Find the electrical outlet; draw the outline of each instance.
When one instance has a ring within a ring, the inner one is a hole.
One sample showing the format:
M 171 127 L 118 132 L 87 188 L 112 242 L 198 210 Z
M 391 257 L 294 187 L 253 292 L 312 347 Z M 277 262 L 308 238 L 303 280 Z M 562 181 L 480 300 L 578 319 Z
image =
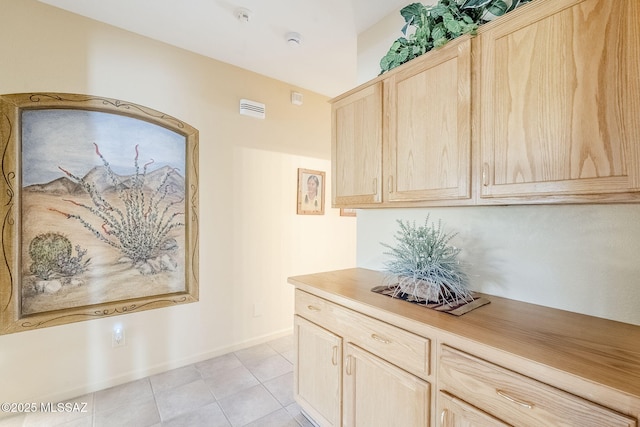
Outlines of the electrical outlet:
M 125 333 L 124 328 L 120 326 L 116 326 L 113 330 L 112 335 L 112 347 L 120 347 L 125 345 Z

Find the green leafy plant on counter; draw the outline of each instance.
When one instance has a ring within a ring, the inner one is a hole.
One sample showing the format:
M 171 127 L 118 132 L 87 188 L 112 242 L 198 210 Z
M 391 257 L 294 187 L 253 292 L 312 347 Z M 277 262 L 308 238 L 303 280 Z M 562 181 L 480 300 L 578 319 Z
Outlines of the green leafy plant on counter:
M 387 53 L 380 61 L 381 74 L 415 58 L 435 48 L 441 47 L 451 40 L 465 34 L 475 34 L 478 26 L 506 13 L 532 0 L 439 0 L 437 4 L 430 6 L 426 6 L 421 3 L 413 3 L 401 9 L 400 13 L 406 22 L 401 31 L 404 37 L 398 38 L 392 45 Z
M 384 254 L 390 256 L 390 260 L 386 264 L 387 270 L 398 284 L 393 296 L 398 297 L 402 294 L 406 294 L 416 300 L 430 302 L 456 304 L 473 300 L 472 294 L 468 287 L 468 278 L 457 258 L 461 250 L 449 244 L 451 239 L 458 234 L 445 232 L 440 221 L 435 225 L 429 222 L 428 215 L 423 226 L 418 226 L 414 223 L 398 220 L 399 228 L 395 236 L 396 242 L 394 246 L 385 243 L 381 244 L 391 250 Z

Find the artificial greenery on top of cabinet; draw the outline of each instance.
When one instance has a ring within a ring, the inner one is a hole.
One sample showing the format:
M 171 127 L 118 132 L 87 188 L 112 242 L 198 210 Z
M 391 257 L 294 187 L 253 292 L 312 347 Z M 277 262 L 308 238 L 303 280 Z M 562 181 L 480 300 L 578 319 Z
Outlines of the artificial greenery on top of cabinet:
M 475 34 L 478 26 L 506 13 L 532 0 L 439 0 L 437 4 L 430 6 L 426 6 L 421 3 L 413 3 L 401 9 L 400 13 L 406 22 L 401 31 L 404 37 L 398 38 L 392 45 L 387 53 L 380 61 L 381 74 L 415 58 L 435 48 L 441 47 L 449 41 L 468 33 Z

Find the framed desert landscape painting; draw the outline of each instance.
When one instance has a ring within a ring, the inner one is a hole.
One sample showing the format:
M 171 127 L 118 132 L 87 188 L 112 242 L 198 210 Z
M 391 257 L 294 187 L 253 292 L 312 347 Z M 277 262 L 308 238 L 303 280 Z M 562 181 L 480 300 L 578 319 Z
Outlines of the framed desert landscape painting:
M 146 107 L 113 99 L 86 95 L 46 93 L 0 95 L 0 136 L 1 162 L 0 199 L 2 259 L 0 263 L 0 330 L 3 334 L 184 303 L 198 301 L 198 131 L 182 121 Z

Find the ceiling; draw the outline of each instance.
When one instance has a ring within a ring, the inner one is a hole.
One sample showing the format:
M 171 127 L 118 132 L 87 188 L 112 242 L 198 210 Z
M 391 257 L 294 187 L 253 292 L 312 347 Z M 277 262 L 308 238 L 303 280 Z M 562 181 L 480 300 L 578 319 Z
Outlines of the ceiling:
M 44 3 L 243 68 L 328 96 L 335 96 L 356 85 L 357 35 L 389 14 L 410 2 L 409 0 L 39 0 Z M 297 46 L 288 45 L 285 35 L 288 31 L 301 34 L 301 44 Z M 236 12 L 240 7 L 251 11 L 248 23 L 236 18 Z

